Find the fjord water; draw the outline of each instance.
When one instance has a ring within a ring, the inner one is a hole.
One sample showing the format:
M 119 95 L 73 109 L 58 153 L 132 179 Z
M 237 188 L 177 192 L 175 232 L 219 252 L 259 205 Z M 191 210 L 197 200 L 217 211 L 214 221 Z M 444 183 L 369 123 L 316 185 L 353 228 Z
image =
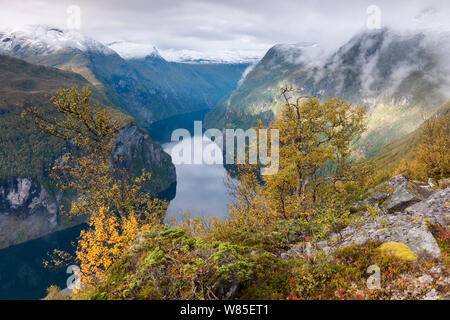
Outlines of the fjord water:
M 200 164 L 180 164 L 174 163 L 176 168 L 177 180 L 175 197 L 170 203 L 168 210 L 168 217 L 180 218 L 182 211 L 190 211 L 191 216 L 198 215 L 198 216 L 207 217 L 215 216 L 221 218 L 226 218 L 227 214 L 228 205 L 231 201 L 230 197 L 225 186 L 224 181 L 227 177 L 227 173 L 222 164 L 206 164 L 203 162 Z M 198 158 L 206 146 L 212 144 L 214 150 L 210 150 L 213 155 L 216 152 L 221 154 L 221 150 L 208 138 L 200 136 L 201 134 L 194 135 L 194 121 L 202 121 L 209 110 L 201 110 L 187 114 L 179 115 L 154 123 L 148 130 L 152 138 L 156 141 L 162 143 L 163 150 L 170 154 L 175 147 L 189 146 L 192 153 L 190 159 Z M 172 142 L 171 137 L 172 132 L 177 129 L 187 129 L 192 136 L 182 141 Z M 200 144 L 203 146 L 202 150 L 196 149 L 195 146 Z
M 87 225 L 81 225 L 60 231 L 38 239 L 0 250 L 0 299 L 42 299 L 46 294 L 46 289 L 51 285 L 57 285 L 62 288 L 66 288 L 66 282 L 70 274 L 66 274 L 66 269 L 53 270 L 44 268 L 43 260 L 48 258 L 47 253 L 51 253 L 55 249 L 63 250 L 70 253 L 75 253 L 71 242 L 76 242 L 80 232 Z M 168 216 L 179 218 L 182 210 L 191 210 L 192 215 L 226 217 L 227 204 L 231 202 L 224 184 L 224 180 L 227 174 L 222 165 L 218 164 L 211 165 L 203 164 L 175 164 L 177 176 L 176 195 L 171 189 L 161 194 L 170 195 L 166 200 L 171 200 L 168 212 Z M 177 116 L 156 123 L 148 130 L 154 140 L 161 143 L 165 151 L 170 153 L 177 144 L 191 144 L 201 141 L 204 147 L 212 142 L 199 136 L 193 136 L 193 125 L 196 120 L 201 121 L 208 110 L 202 110 L 185 115 Z M 172 131 L 179 128 L 184 128 L 191 132 L 192 137 L 179 142 L 169 142 Z M 217 146 L 216 152 L 221 151 Z M 192 152 L 199 151 L 191 148 Z
M 67 279 L 70 275 L 66 273 L 66 268 L 54 269 L 44 268 L 43 260 L 49 258 L 47 253 L 51 253 L 55 249 L 63 250 L 71 254 L 75 253 L 72 244 L 80 234 L 80 231 L 87 225 L 79 225 L 74 227 L 45 236 L 41 238 L 0 250 L 0 299 L 41 299 L 45 297 L 47 288 L 51 285 L 57 285 L 62 288 L 65 288 Z
M 201 164 L 185 163 L 180 164 L 174 163 L 176 168 L 177 178 L 176 193 L 175 197 L 170 203 L 168 210 L 168 215 L 176 218 L 180 218 L 182 212 L 190 211 L 191 215 L 197 215 L 203 217 L 208 217 L 215 216 L 221 218 L 226 218 L 228 206 L 231 200 L 224 183 L 227 178 L 227 173 L 222 164 L 205 164 L 203 160 Z M 163 145 L 164 151 L 170 154 L 175 147 L 184 148 L 190 148 L 192 155 L 191 159 L 202 156 L 202 152 L 207 146 L 211 145 L 214 149 L 210 149 L 211 153 L 215 152 L 222 155 L 222 150 L 209 139 L 200 135 L 196 135 L 178 142 L 170 142 Z M 201 150 L 195 147 L 199 145 L 203 147 Z

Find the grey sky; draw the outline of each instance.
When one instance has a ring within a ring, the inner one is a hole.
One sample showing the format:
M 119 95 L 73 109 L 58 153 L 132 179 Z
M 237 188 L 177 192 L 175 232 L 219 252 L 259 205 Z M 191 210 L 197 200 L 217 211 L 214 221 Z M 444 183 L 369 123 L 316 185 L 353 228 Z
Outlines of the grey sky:
M 347 40 L 358 31 L 365 29 L 368 16 L 366 10 L 369 5 L 376 5 L 381 8 L 381 24 L 404 29 L 423 27 L 427 24 L 441 24 L 441 28 L 450 28 L 450 0 L 423 0 L 387 1 L 377 0 L 341 1 L 261 0 L 254 1 L 238 0 L 207 1 L 203 0 L 152 0 L 148 1 L 126 0 L 57 0 L 0 0 L 0 28 L 10 27 L 27 24 L 49 24 L 64 28 L 67 23 L 66 9 L 70 5 L 80 6 L 82 32 L 105 43 L 116 41 L 127 41 L 156 46 L 163 50 L 178 50 L 185 49 L 203 52 L 226 51 L 248 52 L 250 54 L 262 54 L 275 43 L 318 42 L 324 47 L 336 46 Z M 426 8 L 420 22 L 416 19 L 418 14 Z

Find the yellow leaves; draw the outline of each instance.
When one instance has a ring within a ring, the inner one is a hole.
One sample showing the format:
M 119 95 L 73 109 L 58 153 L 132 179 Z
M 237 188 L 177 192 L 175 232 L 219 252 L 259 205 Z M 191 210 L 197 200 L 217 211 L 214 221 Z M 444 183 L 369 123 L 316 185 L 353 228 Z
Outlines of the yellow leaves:
M 107 208 L 101 208 L 98 213 L 90 217 L 88 222 L 90 227 L 88 230 L 82 231 L 76 253 L 77 259 L 80 261 L 82 274 L 81 280 L 83 284 L 94 284 L 100 281 L 104 278 L 106 272 L 113 263 L 119 259 L 122 255 L 136 239 L 140 231 L 148 230 L 149 225 L 141 225 L 139 220 L 133 213 L 125 218 L 120 218 L 108 212 Z
M 402 173 L 410 178 L 425 180 L 430 177 L 440 176 L 442 177 L 450 172 L 450 112 L 438 118 L 432 117 L 426 121 L 422 127 L 422 131 L 419 137 L 420 142 L 413 150 L 415 156 L 413 160 L 409 162 L 403 158 L 395 170 L 394 174 Z
M 287 101 L 278 118 L 274 122 L 271 128 L 280 130 L 280 169 L 274 177 L 264 177 L 269 188 L 273 191 L 285 190 L 283 197 L 292 193 L 303 203 L 307 199 L 307 192 L 315 192 L 313 186 L 323 184 L 323 179 L 318 177 L 328 164 L 335 163 L 336 167 L 335 172 L 339 172 L 339 167 L 345 163 L 350 154 L 350 143 L 364 128 L 365 106 L 354 108 L 341 99 L 333 98 L 322 103 L 315 97 L 293 104 Z M 335 188 L 345 192 L 345 184 L 335 183 Z M 333 172 L 330 165 L 329 174 Z M 273 188 L 270 184 L 274 184 Z

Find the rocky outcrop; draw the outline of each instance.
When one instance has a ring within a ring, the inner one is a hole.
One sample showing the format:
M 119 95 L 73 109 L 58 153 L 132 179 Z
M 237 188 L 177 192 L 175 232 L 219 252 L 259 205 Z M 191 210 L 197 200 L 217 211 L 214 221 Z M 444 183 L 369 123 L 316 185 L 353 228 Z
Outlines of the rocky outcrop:
M 442 226 L 448 226 L 450 223 L 450 206 L 449 202 L 450 198 L 450 187 L 445 188 L 447 189 L 437 190 L 428 198 L 409 207 L 405 209 L 405 213 L 410 216 L 421 217 L 425 218 L 433 223 L 438 223 Z
M 428 185 L 420 184 L 416 182 L 411 181 L 404 176 L 400 174 L 392 178 L 384 184 L 391 190 L 393 190 L 388 197 L 382 204 L 382 206 L 388 213 L 392 213 L 402 211 L 406 208 L 415 203 L 419 202 L 424 199 L 428 197 L 432 194 L 432 190 Z
M 337 233 L 331 235 L 329 241 L 322 241 L 315 243 L 304 243 L 293 245 L 290 250 L 282 254 L 282 257 L 297 256 L 307 258 L 320 252 L 329 254 L 340 248 L 354 244 L 361 245 L 369 241 L 378 241 L 382 243 L 391 242 L 399 242 L 405 244 L 417 255 L 426 254 L 436 258 L 441 257 L 441 250 L 433 234 L 429 231 L 428 224 L 438 224 L 448 229 L 450 218 L 450 186 L 443 189 L 434 188 L 430 185 L 408 179 L 402 175 L 398 175 L 378 186 L 362 201 L 356 203 L 353 209 L 363 213 L 357 223 L 349 226 Z M 363 211 L 369 206 L 375 208 L 376 214 Z
M 441 256 L 441 251 L 435 239 L 427 227 L 427 222 L 433 224 L 438 223 L 442 226 L 447 227 L 449 223 L 450 215 L 449 203 L 450 199 L 450 187 L 443 189 L 434 189 L 428 184 L 412 181 L 401 175 L 397 175 L 374 189 L 385 189 L 386 193 L 375 191 L 362 203 L 372 205 L 379 209 L 379 214 L 375 216 L 364 214 L 357 226 L 349 226 L 337 234 L 333 235 L 333 239 L 337 242 L 335 247 L 342 247 L 352 244 L 362 244 L 370 240 L 377 240 L 381 242 L 388 242 L 392 241 L 404 243 L 416 254 L 426 253 L 437 258 Z
M 170 155 L 164 152 L 160 144 L 154 143 L 148 134 L 133 123 L 122 128 L 116 136 L 116 140 L 114 152 L 114 157 L 119 160 L 119 165 L 134 173 L 139 174 L 143 168 L 152 173 L 149 190 L 156 193 L 169 188 L 171 184 L 176 181 L 176 174 L 174 165 L 172 164 Z
M 69 221 L 65 216 L 62 220 L 59 214 L 59 210 L 61 203 L 61 194 L 52 195 L 37 178 L 22 177 L 14 179 L 0 182 L 0 248 L 2 248 L 36 238 L 75 224 L 80 222 L 76 220 Z
M 0 182 L 0 249 L 30 240 L 73 226 L 82 222 L 83 218 L 71 219 L 60 213 L 60 206 L 71 199 L 64 199 L 63 194 L 57 191 L 51 191 L 44 177 L 19 177 Z M 175 168 L 171 162 L 170 156 L 164 152 L 159 144 L 153 143 L 149 135 L 132 123 L 121 129 L 116 139 L 115 155 L 121 158 L 121 164 L 128 170 L 135 172 L 143 168 L 152 173 L 152 182 L 149 186 L 149 190 L 157 192 L 167 189 L 176 179 Z
M 437 258 L 441 256 L 441 252 L 437 242 L 427 227 L 424 220 L 417 217 L 408 216 L 403 213 L 388 215 L 380 215 L 376 217 L 365 217 L 361 223 L 360 227 L 352 226 L 345 228 L 340 234 L 333 237 L 337 242 L 336 247 L 344 247 L 353 244 L 361 245 L 369 241 L 377 240 L 382 243 L 387 242 L 400 242 L 406 244 L 414 253 L 419 254 L 426 253 Z

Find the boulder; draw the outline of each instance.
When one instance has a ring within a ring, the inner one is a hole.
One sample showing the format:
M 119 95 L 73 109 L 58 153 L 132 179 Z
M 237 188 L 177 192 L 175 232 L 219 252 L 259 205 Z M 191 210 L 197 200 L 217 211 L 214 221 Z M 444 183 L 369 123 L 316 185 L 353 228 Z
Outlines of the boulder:
M 386 182 L 384 185 L 388 187 L 392 191 L 387 198 L 381 205 L 388 213 L 400 212 L 411 205 L 429 197 L 432 193 L 430 186 L 421 185 L 408 179 L 400 173 L 399 175 L 395 176 Z
M 405 209 L 405 213 L 413 217 L 420 218 L 418 217 L 425 218 L 433 223 L 438 223 L 442 226 L 448 226 L 450 219 L 450 187 L 446 187 L 448 188 L 442 190 L 438 190 L 432 194 L 429 198 L 414 204 Z
M 400 242 L 406 245 L 416 254 L 427 253 L 436 258 L 441 257 L 441 251 L 435 239 L 427 227 L 423 219 L 415 219 L 402 213 L 397 214 L 390 214 L 380 215 L 376 217 L 365 217 L 360 227 L 354 226 L 347 226 L 339 235 L 335 234 L 330 237 L 335 240 L 338 248 L 344 247 L 353 244 L 361 245 L 367 242 L 376 240 L 382 243 L 389 242 Z
M 375 191 L 371 193 L 370 194 L 365 200 L 356 202 L 353 207 L 353 211 L 357 211 L 365 208 L 369 205 L 378 207 L 378 203 L 379 204 L 387 198 L 388 198 L 389 194 L 385 192 L 377 191 Z

